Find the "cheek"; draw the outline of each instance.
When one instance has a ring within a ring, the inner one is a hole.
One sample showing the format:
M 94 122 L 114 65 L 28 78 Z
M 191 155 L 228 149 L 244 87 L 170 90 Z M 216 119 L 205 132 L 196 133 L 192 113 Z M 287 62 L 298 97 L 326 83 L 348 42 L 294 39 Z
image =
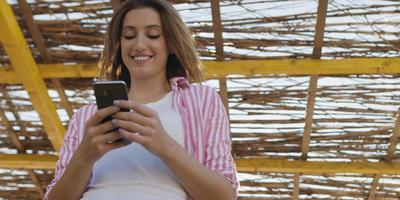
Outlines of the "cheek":
M 164 59 L 166 63 L 166 61 L 169 53 L 165 43 L 161 42 L 158 43 L 154 45 L 156 46 L 154 46 L 157 50 L 157 52 L 160 56 L 162 59 L 163 61 Z
M 121 40 L 120 46 L 121 50 L 121 56 L 123 60 L 124 63 L 126 63 L 127 56 L 129 51 L 128 48 L 127 43 L 126 45 L 126 41 Z

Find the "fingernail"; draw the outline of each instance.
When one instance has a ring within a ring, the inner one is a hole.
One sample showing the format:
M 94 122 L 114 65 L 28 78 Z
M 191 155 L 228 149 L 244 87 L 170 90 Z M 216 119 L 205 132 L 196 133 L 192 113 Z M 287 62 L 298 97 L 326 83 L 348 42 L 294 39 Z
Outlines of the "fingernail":
M 117 104 L 121 101 L 119 100 L 114 100 L 113 103 L 115 104 Z
M 113 118 L 112 123 L 114 123 L 118 120 L 114 119 Z

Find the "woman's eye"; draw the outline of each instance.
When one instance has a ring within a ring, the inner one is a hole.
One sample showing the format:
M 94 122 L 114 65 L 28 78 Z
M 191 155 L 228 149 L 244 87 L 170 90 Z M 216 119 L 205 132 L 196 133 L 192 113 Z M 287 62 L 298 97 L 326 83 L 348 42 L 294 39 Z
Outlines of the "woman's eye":
M 124 35 L 124 38 L 127 39 L 132 39 L 136 36 L 132 35 Z
M 149 35 L 147 36 L 151 39 L 157 39 L 161 36 L 159 35 Z

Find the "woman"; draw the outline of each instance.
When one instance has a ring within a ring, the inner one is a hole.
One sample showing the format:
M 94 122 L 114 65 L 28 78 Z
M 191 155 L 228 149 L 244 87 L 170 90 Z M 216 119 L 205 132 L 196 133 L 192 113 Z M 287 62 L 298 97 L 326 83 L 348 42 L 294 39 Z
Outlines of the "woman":
M 124 80 L 129 88 L 129 101 L 116 101 L 114 106 L 98 110 L 94 104 L 83 107 L 71 118 L 56 170 L 55 178 L 48 187 L 45 199 L 53 200 L 96 199 L 179 200 L 191 199 L 200 200 L 219 199 L 223 200 L 236 199 L 238 186 L 235 167 L 231 154 L 227 116 L 217 92 L 209 87 L 189 84 L 187 80 L 201 81 L 202 77 L 201 65 L 189 31 L 174 8 L 164 0 L 132 0 L 125 2 L 113 17 L 109 26 L 101 63 L 101 76 L 111 80 Z M 131 144 L 111 142 L 123 136 L 131 141 Z M 113 120 L 101 124 L 102 119 L 112 114 Z M 122 108 L 129 108 L 132 112 L 118 112 Z

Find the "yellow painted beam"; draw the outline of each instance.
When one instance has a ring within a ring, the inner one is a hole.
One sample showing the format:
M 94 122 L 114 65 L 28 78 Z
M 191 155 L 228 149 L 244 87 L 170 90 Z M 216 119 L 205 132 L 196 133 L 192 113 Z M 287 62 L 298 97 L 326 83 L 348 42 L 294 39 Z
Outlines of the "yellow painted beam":
M 400 163 L 395 163 L 379 162 L 375 163 L 369 162 L 320 162 L 302 161 L 298 160 L 294 161 L 281 160 L 263 159 L 236 159 L 237 170 L 241 172 L 271 172 L 294 173 L 310 174 L 333 173 L 349 173 L 372 174 L 400 174 Z
M 326 162 L 296 161 L 292 161 L 272 159 L 235 159 L 237 167 L 237 171 L 242 172 L 268 172 L 295 173 L 314 174 L 333 173 L 349 173 L 372 174 L 400 174 L 400 163 L 394 163 L 380 162 L 376 163 L 368 162 L 353 162 L 349 163 L 345 162 Z M 55 163 L 58 159 L 58 157 L 54 155 L 29 155 L 25 154 L 11 155 L 0 154 L 0 168 L 25 169 L 55 169 Z
M 5 84 L 17 84 L 21 83 L 21 79 L 18 76 L 16 72 L 8 70 L 5 70 L 0 68 L 0 83 Z
M 268 74 L 278 74 L 301 75 L 307 75 L 318 74 L 320 75 L 333 74 L 387 74 L 400 73 L 400 58 L 364 58 L 362 59 L 327 60 L 310 59 L 292 60 L 246 60 L 238 61 L 216 62 L 204 62 L 205 66 L 206 76 L 207 78 L 224 76 L 230 74 L 234 74 L 248 76 L 259 74 L 263 75 Z
M 21 154 L 14 155 L 6 154 L 0 154 L 0 168 L 21 169 L 55 169 L 56 164 L 55 166 L 57 159 L 58 161 L 58 156 L 54 155 L 43 155 Z
M 242 75 L 247 76 L 271 74 L 306 75 L 316 74 L 323 75 L 333 74 L 337 75 L 346 74 L 400 74 L 400 58 L 358 58 L 356 59 L 328 60 L 300 59 L 286 60 L 254 60 L 226 61 L 222 62 L 218 61 L 204 61 L 206 77 L 209 79 L 224 77 L 227 75 Z M 97 71 L 98 67 L 98 63 L 89 63 L 85 64 L 66 65 L 62 64 L 39 64 L 39 71 L 43 78 L 89 78 L 96 77 L 98 73 Z M 0 83 L 18 83 L 22 81 L 17 78 L 17 76 L 0 68 Z M 4 78 L 6 75 L 11 77 Z
M 55 107 L 50 98 L 44 81 L 40 74 L 37 64 L 35 62 L 31 52 L 18 24 L 15 16 L 10 6 L 6 0 L 0 0 L 0 25 L 1 29 L 0 34 L 0 41 L 2 44 L 5 51 L 9 57 L 16 74 L 11 76 L 19 80 L 27 91 L 31 99 L 32 103 L 40 117 L 46 132 L 55 149 L 57 150 L 61 147 L 65 130 L 60 120 Z M 3 81 L 3 76 L 1 78 Z

